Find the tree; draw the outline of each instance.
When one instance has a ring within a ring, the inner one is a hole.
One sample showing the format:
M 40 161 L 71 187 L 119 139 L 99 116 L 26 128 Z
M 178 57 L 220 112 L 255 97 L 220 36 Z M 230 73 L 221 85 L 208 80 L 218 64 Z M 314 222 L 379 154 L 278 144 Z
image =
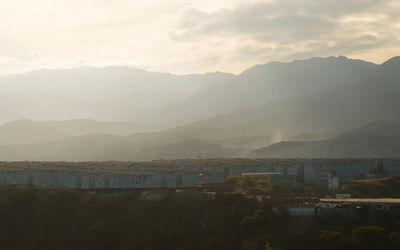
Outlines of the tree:
M 0 232 L 0 242 L 2 242 L 4 249 L 27 249 L 30 244 L 32 243 L 35 236 L 36 228 L 32 219 L 34 218 L 39 204 L 38 196 L 32 190 L 16 190 L 9 195 L 1 204 L 0 220 L 4 229 L 4 232 Z
M 265 250 L 275 250 L 269 245 L 271 244 L 267 241 L 265 245 Z
M 368 250 L 369 249 L 373 250 L 380 249 L 386 249 L 387 244 L 387 240 L 385 236 L 384 229 L 378 226 L 362 226 L 355 228 L 352 232 L 352 241 L 356 249 L 364 249 Z
M 323 231 L 323 232 L 320 237 L 321 240 L 324 247 L 324 249 L 342 249 L 343 243 L 343 236 L 341 232 L 335 231 Z
M 225 184 L 229 184 L 235 186 L 239 184 L 237 180 L 232 178 L 230 178 L 224 181 Z
M 388 240 L 390 241 L 390 245 L 392 249 L 400 249 L 400 233 L 398 232 L 393 232 L 388 235 Z
M 242 188 L 249 191 L 254 192 L 256 190 L 257 184 L 253 179 L 248 177 L 244 177 L 242 180 Z
M 50 194 L 50 195 L 47 201 L 46 206 L 47 208 L 58 212 L 59 213 L 69 213 L 74 212 L 79 209 L 80 202 L 79 199 L 78 195 L 75 191 L 65 190 L 59 190 L 61 191 L 56 191 Z

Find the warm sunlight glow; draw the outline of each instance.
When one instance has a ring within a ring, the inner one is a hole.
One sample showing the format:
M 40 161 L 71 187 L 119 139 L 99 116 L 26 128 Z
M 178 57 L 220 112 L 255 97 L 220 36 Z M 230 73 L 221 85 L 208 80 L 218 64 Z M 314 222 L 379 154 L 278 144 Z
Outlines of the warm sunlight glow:
M 169 1 L 153 0 L 144 1 L 130 0 L 1 0 L 0 7 L 0 74 L 6 74 L 29 71 L 44 68 L 70 68 L 85 65 L 95 66 L 124 65 L 159 72 L 184 73 L 221 71 L 238 73 L 255 64 L 270 61 L 284 61 L 315 56 L 344 55 L 349 56 L 364 55 L 363 59 L 380 63 L 391 56 L 384 50 L 397 51 L 400 49 L 398 24 L 400 20 L 400 8 L 396 0 L 386 1 L 343 1 L 292 1 L 288 0 L 276 1 L 236 1 L 230 0 L 206 1 L 173 0 Z

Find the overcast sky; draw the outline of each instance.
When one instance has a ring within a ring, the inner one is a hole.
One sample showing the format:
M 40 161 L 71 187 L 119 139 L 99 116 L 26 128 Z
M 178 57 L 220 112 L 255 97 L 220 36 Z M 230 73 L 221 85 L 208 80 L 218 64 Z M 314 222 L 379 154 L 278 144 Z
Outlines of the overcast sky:
M 123 65 L 154 71 L 168 72 L 181 74 L 220 71 L 238 73 L 254 64 L 272 61 L 287 61 L 318 56 L 343 55 L 380 63 L 395 55 L 400 55 L 400 0 L 278 0 L 274 1 L 246 0 L 204 0 L 200 1 L 170 0 L 0 0 L 0 74 L 9 74 L 43 68 L 67 68 L 88 65 L 94 66 Z

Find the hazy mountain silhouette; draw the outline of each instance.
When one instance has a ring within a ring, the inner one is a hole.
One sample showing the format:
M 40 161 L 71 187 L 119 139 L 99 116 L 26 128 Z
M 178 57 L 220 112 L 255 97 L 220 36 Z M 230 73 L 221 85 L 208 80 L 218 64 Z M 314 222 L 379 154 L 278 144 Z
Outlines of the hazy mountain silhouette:
M 230 113 L 216 116 L 208 119 L 185 126 L 178 127 L 173 130 L 197 133 L 200 131 L 213 130 L 232 134 L 249 136 L 254 135 L 269 135 L 281 139 L 290 138 L 304 133 L 321 135 L 320 139 L 330 137 L 334 134 L 338 134 L 350 129 L 359 127 L 370 122 L 380 120 L 392 120 L 400 117 L 398 110 L 400 106 L 400 63 L 394 58 L 381 65 L 373 65 L 341 58 L 328 58 L 327 61 L 342 61 L 351 69 L 352 62 L 358 66 L 367 68 L 362 75 L 357 69 L 348 81 L 340 80 L 344 76 L 326 75 L 327 79 L 322 84 L 329 82 L 332 86 L 323 87 L 324 90 L 299 96 L 276 101 L 272 101 L 267 104 L 254 108 L 244 109 Z M 289 68 L 294 67 L 293 64 L 287 64 Z M 324 59 L 318 60 L 325 65 Z M 312 59 L 308 62 L 316 63 Z M 300 65 L 307 63 L 302 61 Z M 251 95 L 246 98 L 251 99 Z
M 38 125 L 44 127 L 53 128 L 63 132 L 64 133 L 73 136 L 77 136 L 89 134 L 102 134 L 123 135 L 127 135 L 140 132 L 148 131 L 152 131 L 152 126 L 147 124 L 141 124 L 133 122 L 105 122 L 87 119 L 80 119 L 76 120 L 50 121 L 44 121 L 34 122 Z
M 128 135 L 143 131 L 150 131 L 152 126 L 130 122 L 104 122 L 86 119 L 58 121 L 32 121 L 24 119 L 26 120 L 19 120 L 0 125 L 0 145 L 17 144 L 27 144 L 52 141 L 73 136 L 79 136 L 91 134 Z
M 320 157 L 337 158 L 366 157 L 400 157 L 400 122 L 379 121 L 371 123 L 358 129 L 347 132 L 340 136 L 333 139 L 309 142 L 291 141 L 283 141 L 264 148 L 257 149 L 249 153 L 249 156 L 259 158 L 268 157 L 291 158 L 297 157 L 312 158 L 322 158 Z
M 55 128 L 48 128 L 40 126 L 28 120 L 20 120 L 18 121 L 12 122 L 0 125 L 0 145 L 19 144 L 25 144 L 36 143 L 55 140 L 67 137 L 68 135 L 59 130 Z
M 213 157 L 231 157 L 244 156 L 251 150 L 261 147 L 271 145 L 274 141 L 269 136 L 237 137 L 225 139 L 213 139 L 210 135 L 206 136 L 202 134 L 194 135 L 158 132 L 159 133 L 150 133 L 136 134 L 128 136 L 122 136 L 106 134 L 92 134 L 81 136 L 72 136 L 40 143 L 11 145 L 0 145 L 0 159 L 5 160 L 53 160 L 76 161 L 99 160 L 142 160 L 182 158 Z
M 64 120 L 80 118 L 86 118 L 111 121 L 118 120 L 135 120 L 139 114 L 155 109 L 159 109 L 193 94 L 200 90 L 231 79 L 235 75 L 216 72 L 199 75 L 185 75 L 181 76 L 164 73 L 156 73 L 124 67 L 113 67 L 101 68 L 84 67 L 75 69 L 55 70 L 41 70 L 24 74 L 0 77 L 0 122 L 20 119 L 41 120 Z
M 359 60 L 352 60 L 342 56 L 340 57 L 316 58 L 285 63 L 274 62 L 263 65 L 257 65 L 248 69 L 230 81 L 207 88 L 200 91 L 196 94 L 182 101 L 176 103 L 156 114 L 153 120 L 154 122 L 165 123 L 169 126 L 174 126 L 206 119 L 216 115 L 237 111 L 243 109 L 250 109 L 282 100 L 294 98 L 308 95 L 317 94 L 322 91 L 350 86 L 362 80 L 379 66 Z
M 0 149 L 0 159 L 40 160 L 142 160 L 166 158 L 219 157 L 251 156 L 256 157 L 332 157 L 398 156 L 398 126 L 392 122 L 374 122 L 384 120 L 400 120 L 398 109 L 400 105 L 400 57 L 395 57 L 380 65 L 339 57 L 330 57 L 298 61 L 290 63 L 272 63 L 252 67 L 230 81 L 217 82 L 182 101 L 177 102 L 158 113 L 147 116 L 151 125 L 142 125 L 137 123 L 101 123 L 87 120 L 34 123 L 35 126 L 51 128 L 50 132 L 39 141 L 29 140 L 30 145 L 3 145 Z M 158 132 L 144 133 L 132 133 L 141 130 L 142 126 L 149 131 L 154 127 L 161 127 L 190 122 L 194 122 Z M 99 109 L 110 104 L 116 113 L 121 113 L 111 101 L 99 105 Z M 122 105 L 126 114 L 129 109 L 130 105 Z M 289 139 L 308 140 L 304 141 L 284 141 Z M 16 144 L 8 137 L 8 144 Z M 368 123 L 372 123 L 365 127 L 358 128 Z M 69 138 L 65 135 L 76 135 Z

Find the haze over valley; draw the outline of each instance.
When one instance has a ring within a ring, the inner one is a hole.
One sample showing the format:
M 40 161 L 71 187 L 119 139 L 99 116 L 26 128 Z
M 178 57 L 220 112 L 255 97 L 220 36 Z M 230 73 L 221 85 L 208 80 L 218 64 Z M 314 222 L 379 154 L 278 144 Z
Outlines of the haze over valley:
M 386 127 L 396 128 L 399 120 L 400 95 L 400 57 L 394 57 L 381 65 L 340 56 L 338 57 L 314 58 L 286 63 L 274 62 L 254 66 L 237 75 L 216 72 L 204 74 L 176 76 L 171 74 L 150 72 L 122 67 L 93 68 L 89 67 L 65 70 L 44 70 L 16 75 L 5 76 L 0 79 L 2 122 L 0 129 L 0 160 L 55 160 L 78 161 L 101 160 L 143 160 L 180 158 L 253 157 L 399 157 L 399 130 Z

